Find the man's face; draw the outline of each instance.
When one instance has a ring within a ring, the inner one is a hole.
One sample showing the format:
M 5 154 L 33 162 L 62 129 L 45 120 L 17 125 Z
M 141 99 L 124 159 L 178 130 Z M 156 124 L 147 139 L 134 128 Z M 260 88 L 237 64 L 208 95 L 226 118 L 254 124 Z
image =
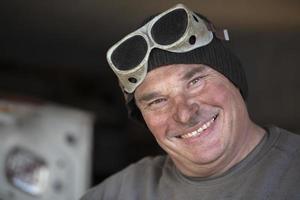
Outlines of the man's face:
M 193 176 L 197 176 L 193 169 L 199 167 L 203 169 L 203 176 L 209 176 L 225 170 L 228 165 L 236 160 L 240 156 L 247 137 L 246 131 L 248 120 L 248 114 L 243 100 L 238 89 L 224 76 L 211 68 L 204 65 L 194 64 L 178 64 L 160 67 L 148 73 L 143 83 L 135 90 L 135 99 L 147 125 L 159 144 L 170 156 L 178 168 L 187 175 Z

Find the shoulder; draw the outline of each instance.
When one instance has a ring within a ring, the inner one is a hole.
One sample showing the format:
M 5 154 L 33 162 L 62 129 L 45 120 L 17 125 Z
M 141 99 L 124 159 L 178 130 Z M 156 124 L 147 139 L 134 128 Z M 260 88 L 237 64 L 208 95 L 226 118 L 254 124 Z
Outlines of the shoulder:
M 155 157 L 146 157 L 140 160 L 135 163 L 131 164 L 127 167 L 104 180 L 103 182 L 96 186 L 92 188 L 83 196 L 81 200 L 90 199 L 88 200 L 97 199 L 107 199 L 109 196 L 112 200 L 116 196 L 122 191 L 126 190 L 128 192 L 137 188 L 142 188 L 143 185 L 150 185 L 154 184 L 159 181 L 160 177 L 162 173 L 163 167 L 166 160 L 166 156 L 157 156 Z
M 161 169 L 166 160 L 166 156 L 161 155 L 159 156 L 151 157 L 147 157 L 143 158 L 135 163 L 132 164 L 128 166 L 125 170 L 128 169 L 132 169 L 130 168 L 136 169 L 140 169 L 142 167 L 144 172 L 145 169 L 151 170 L 154 169 Z
M 270 130 L 270 134 L 274 134 L 278 135 L 277 140 L 274 144 L 276 151 L 275 153 L 282 158 L 282 164 L 277 163 L 283 172 L 280 176 L 280 190 L 281 194 L 285 194 L 287 199 L 299 199 L 300 197 L 299 193 L 300 175 L 300 135 L 296 134 L 284 129 L 277 127 L 272 127 L 268 130 Z M 279 176 L 278 172 L 275 176 Z
M 274 147 L 278 150 L 282 152 L 284 152 L 290 155 L 291 156 L 300 153 L 300 135 L 296 134 L 284 129 L 274 126 L 269 126 L 268 129 L 268 131 L 270 135 L 270 137 L 274 137 L 276 138 L 274 141 Z
M 289 152 L 292 153 L 296 151 L 296 152 L 300 150 L 300 135 L 296 134 L 282 128 L 280 128 L 275 126 L 272 126 L 268 127 L 268 130 L 272 138 L 272 135 L 276 135 L 277 137 L 277 139 L 275 145 L 276 147 Z

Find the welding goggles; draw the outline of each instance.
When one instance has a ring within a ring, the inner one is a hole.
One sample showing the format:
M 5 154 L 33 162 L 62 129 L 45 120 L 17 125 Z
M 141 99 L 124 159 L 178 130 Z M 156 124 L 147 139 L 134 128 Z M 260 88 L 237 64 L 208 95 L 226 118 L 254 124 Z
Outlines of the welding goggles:
M 122 89 L 128 93 L 133 93 L 136 88 L 144 79 L 147 73 L 148 67 L 148 59 L 152 49 L 157 48 L 171 52 L 182 53 L 207 45 L 212 41 L 215 30 L 211 24 L 201 18 L 197 14 L 190 10 L 182 4 L 179 4 L 156 16 L 151 20 L 140 28 L 126 36 L 110 48 L 107 53 L 107 60 L 110 66 L 119 79 Z M 223 39 L 229 39 L 225 29 Z

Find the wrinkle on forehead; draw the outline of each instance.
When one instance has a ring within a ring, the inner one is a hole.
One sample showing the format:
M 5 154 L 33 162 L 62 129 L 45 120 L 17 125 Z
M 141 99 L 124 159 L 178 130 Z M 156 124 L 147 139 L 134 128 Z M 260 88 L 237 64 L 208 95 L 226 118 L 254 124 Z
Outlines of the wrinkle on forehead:
M 202 72 L 207 68 L 203 65 L 199 65 L 196 67 L 192 68 L 184 74 L 182 78 L 180 79 L 185 80 L 187 80 L 193 77 L 194 75 L 195 74 L 201 72 Z

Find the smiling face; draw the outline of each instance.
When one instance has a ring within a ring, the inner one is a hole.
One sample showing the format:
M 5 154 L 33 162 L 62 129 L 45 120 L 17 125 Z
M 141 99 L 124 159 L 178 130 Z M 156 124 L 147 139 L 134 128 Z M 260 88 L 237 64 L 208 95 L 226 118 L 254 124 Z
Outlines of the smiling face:
M 193 176 L 204 177 L 218 175 L 225 171 L 245 157 L 257 144 L 262 137 L 262 130 L 256 127 L 249 118 L 244 101 L 238 89 L 224 76 L 211 68 L 204 65 L 194 64 L 177 64 L 160 67 L 149 72 L 143 82 L 135 91 L 135 101 L 141 112 L 147 125 L 159 144 L 170 156 L 179 170 L 186 175 Z

